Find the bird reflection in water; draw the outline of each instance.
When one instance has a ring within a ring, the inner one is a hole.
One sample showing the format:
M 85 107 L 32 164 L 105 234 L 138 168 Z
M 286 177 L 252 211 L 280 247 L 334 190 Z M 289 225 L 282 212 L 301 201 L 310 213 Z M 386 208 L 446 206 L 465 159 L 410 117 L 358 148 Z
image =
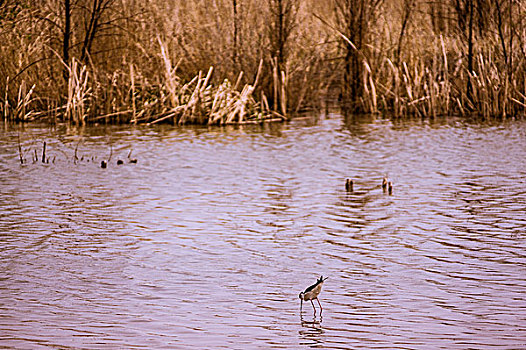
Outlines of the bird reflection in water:
M 320 345 L 324 343 L 323 337 L 325 332 L 321 325 L 322 321 L 322 316 L 320 316 L 318 320 L 315 315 L 311 320 L 304 319 L 301 313 L 300 318 L 302 328 L 298 332 L 301 338 L 300 345 L 315 346 Z
M 323 320 L 323 317 L 320 315 L 319 319 L 314 315 L 311 320 L 305 319 L 301 313 L 300 315 L 300 319 L 302 327 L 317 328 L 321 329 L 321 324 Z

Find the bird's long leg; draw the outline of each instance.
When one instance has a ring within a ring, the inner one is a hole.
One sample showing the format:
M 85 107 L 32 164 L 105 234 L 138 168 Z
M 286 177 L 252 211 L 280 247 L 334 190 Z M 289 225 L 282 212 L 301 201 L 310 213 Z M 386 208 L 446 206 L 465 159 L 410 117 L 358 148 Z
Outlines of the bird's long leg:
M 316 314 L 316 310 L 313 302 L 312 299 L 310 300 L 314 310 L 314 314 Z
M 320 302 L 318 298 L 315 299 L 317 300 L 320 307 L 320 315 L 323 309 Z
M 302 312 L 302 309 L 303 299 L 300 299 L 300 316 Z

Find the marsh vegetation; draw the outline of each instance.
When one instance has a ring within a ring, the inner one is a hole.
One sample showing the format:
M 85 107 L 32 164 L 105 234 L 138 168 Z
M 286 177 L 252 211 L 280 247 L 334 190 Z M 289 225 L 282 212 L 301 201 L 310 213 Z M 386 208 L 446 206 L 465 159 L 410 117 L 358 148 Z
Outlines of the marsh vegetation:
M 176 124 L 194 123 L 211 124 L 249 123 L 287 119 L 303 111 L 322 107 L 329 100 L 338 100 L 345 113 L 391 113 L 395 116 L 477 115 L 485 118 L 523 116 L 526 108 L 526 15 L 526 3 L 522 0 L 450 0 L 439 2 L 419 0 L 332 0 L 325 2 L 310 0 L 197 0 L 193 1 L 77 0 L 5 0 L 0 2 L 0 113 L 4 120 L 28 121 L 35 120 L 86 122 L 138 123 L 170 122 Z

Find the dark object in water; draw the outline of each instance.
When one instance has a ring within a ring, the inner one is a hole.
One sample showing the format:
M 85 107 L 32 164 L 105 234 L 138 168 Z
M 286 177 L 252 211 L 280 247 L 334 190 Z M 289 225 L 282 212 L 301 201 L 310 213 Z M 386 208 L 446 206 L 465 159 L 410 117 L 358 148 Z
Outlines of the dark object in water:
M 384 177 L 382 181 L 382 188 L 384 192 L 386 191 L 388 182 L 386 177 Z
M 345 187 L 347 192 L 353 192 L 353 180 L 351 179 L 347 179 L 346 182 Z
M 137 159 L 133 158 L 134 159 L 130 159 L 129 162 L 132 163 L 136 164 L 137 163 Z
M 117 161 L 117 165 L 122 165 L 124 162 L 120 159 L 118 160 Z
M 46 143 L 44 140 L 43 146 L 42 159 L 42 163 L 46 163 Z
M 107 168 L 107 162 L 103 160 L 102 162 L 101 160 L 101 168 Z
M 392 195 L 393 187 L 393 186 L 392 182 L 388 182 L 388 194 L 391 195 Z

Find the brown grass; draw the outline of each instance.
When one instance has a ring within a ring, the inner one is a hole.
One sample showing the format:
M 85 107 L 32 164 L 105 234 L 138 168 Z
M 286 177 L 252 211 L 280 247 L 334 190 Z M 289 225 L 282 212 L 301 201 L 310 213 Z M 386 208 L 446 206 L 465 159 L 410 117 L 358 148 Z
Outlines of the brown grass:
M 129 0 L 102 2 L 110 5 L 100 16 L 89 55 L 81 62 L 81 49 L 89 16 L 87 0 L 73 2 L 70 62 L 62 63 L 63 9 L 50 0 L 31 2 L 7 1 L 0 5 L 0 114 L 5 120 L 29 121 L 39 119 L 53 121 L 62 120 L 78 124 L 94 122 L 201 124 L 255 123 L 272 120 L 285 120 L 304 110 L 321 107 L 328 95 L 336 95 L 345 90 L 345 51 L 348 41 L 335 5 L 349 0 L 331 0 L 327 2 L 304 0 L 294 3 L 294 11 L 288 13 L 286 36 L 275 35 L 277 5 L 280 1 L 237 0 L 236 12 L 231 0 L 185 2 L 152 0 L 145 8 L 143 3 Z M 496 21 L 494 4 L 489 4 L 486 29 L 477 31 L 471 72 L 468 68 L 466 31 L 460 27 L 449 1 L 439 5 L 422 0 L 383 2 L 373 23 L 366 24 L 367 34 L 360 49 L 360 94 L 352 104 L 365 113 L 391 113 L 398 117 L 410 116 L 433 117 L 444 115 L 478 115 L 486 118 L 523 116 L 526 109 L 526 66 L 525 62 L 526 8 L 522 2 L 502 2 L 501 22 Z M 280 47 L 281 63 L 272 53 Z M 511 11 L 504 13 L 506 3 L 513 3 Z M 276 38 L 287 40 L 276 46 Z M 467 91 L 468 80 L 472 91 Z M 282 0 L 285 5 L 292 0 Z

